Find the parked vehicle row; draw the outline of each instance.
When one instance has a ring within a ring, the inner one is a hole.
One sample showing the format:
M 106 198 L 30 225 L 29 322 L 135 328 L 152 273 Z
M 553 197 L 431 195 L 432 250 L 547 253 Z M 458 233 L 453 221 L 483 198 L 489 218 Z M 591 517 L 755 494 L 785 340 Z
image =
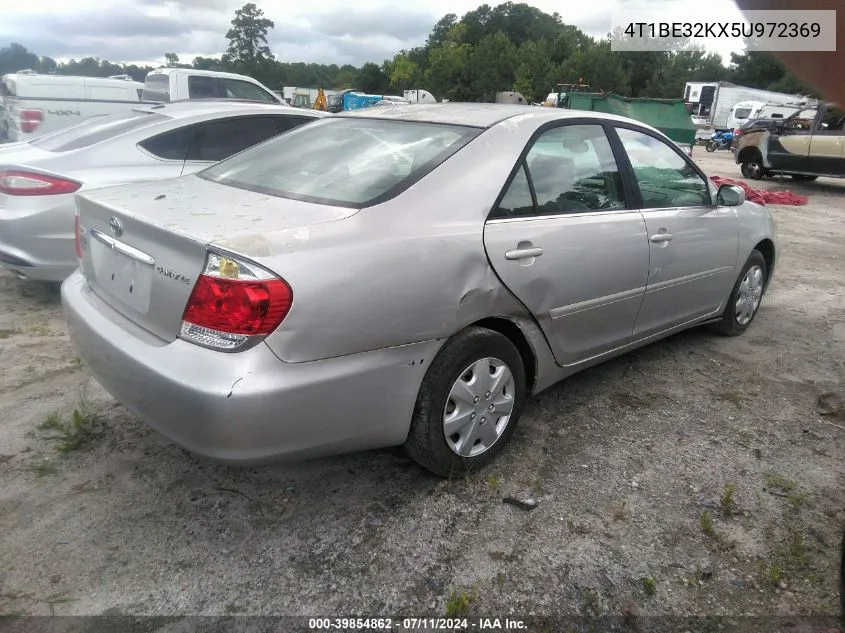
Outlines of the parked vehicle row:
M 130 111 L 141 103 L 162 103 L 192 99 L 231 99 L 255 101 L 286 105 L 283 99 L 255 80 L 246 76 L 222 72 L 175 68 L 161 68 L 149 73 L 143 83 L 133 81 L 127 75 L 99 78 L 40 74 L 28 71 L 4 75 L 0 81 L 0 91 L 5 107 L 2 127 L 11 142 L 35 139 L 94 117 Z
M 613 115 L 559 109 L 475 104 L 438 104 L 374 108 L 319 118 L 190 175 L 75 192 L 78 269 L 62 284 L 62 297 L 75 346 L 97 379 L 120 402 L 179 445 L 217 460 L 244 463 L 400 445 L 425 468 L 444 476 L 478 467 L 493 458 L 512 436 L 527 397 L 580 370 L 683 329 L 707 323 L 727 336 L 743 333 L 753 321 L 776 264 L 776 239 L 772 218 L 765 208 L 745 201 L 741 188 L 715 187 L 688 156 L 656 129 Z
M 29 142 L 0 145 L 0 263 L 22 277 L 46 281 L 63 281 L 77 266 L 73 225 L 75 207 L 74 194 L 95 188 L 145 180 L 158 180 L 191 173 L 297 126 L 325 115 L 315 111 L 303 111 L 277 105 L 220 100 L 186 102 L 136 107 L 124 113 L 92 118 L 80 124 Z

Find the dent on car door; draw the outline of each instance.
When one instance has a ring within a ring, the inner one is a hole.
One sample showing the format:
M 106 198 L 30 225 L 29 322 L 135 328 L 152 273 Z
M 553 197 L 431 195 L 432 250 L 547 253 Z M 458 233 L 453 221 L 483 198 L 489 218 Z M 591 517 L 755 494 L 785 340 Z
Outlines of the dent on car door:
M 559 363 L 570 366 L 625 344 L 631 339 L 634 322 L 644 293 L 648 266 L 648 251 L 645 224 L 639 212 L 630 209 L 614 155 L 603 125 L 572 123 L 548 129 L 536 138 L 513 176 L 499 204 L 494 209 L 485 225 L 484 240 L 489 261 L 502 281 L 537 318 Z
M 635 337 L 642 338 L 707 315 L 719 314 L 734 282 L 738 245 L 738 225 L 734 208 L 713 205 L 710 184 L 690 160 L 662 139 L 635 129 L 617 127 L 616 131 L 627 156 L 640 198 L 639 205 L 647 227 L 650 256 L 648 283 L 634 331 Z

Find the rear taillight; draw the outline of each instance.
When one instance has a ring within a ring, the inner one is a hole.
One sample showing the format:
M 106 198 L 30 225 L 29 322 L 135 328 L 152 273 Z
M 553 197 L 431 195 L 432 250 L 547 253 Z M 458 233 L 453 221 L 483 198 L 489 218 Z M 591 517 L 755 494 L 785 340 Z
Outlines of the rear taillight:
M 43 120 L 43 111 L 39 109 L 25 109 L 18 111 L 17 116 L 21 131 L 28 133 L 33 132 L 40 124 Z
M 67 179 L 33 172 L 17 170 L 0 170 L 0 193 L 15 196 L 28 196 L 53 195 L 73 193 L 81 187 L 81 183 Z
M 200 345 L 215 349 L 234 351 L 263 338 L 276 329 L 289 312 L 292 302 L 292 291 L 283 279 L 252 263 L 248 263 L 231 256 L 209 252 L 204 270 L 197 280 L 182 317 L 181 338 Z

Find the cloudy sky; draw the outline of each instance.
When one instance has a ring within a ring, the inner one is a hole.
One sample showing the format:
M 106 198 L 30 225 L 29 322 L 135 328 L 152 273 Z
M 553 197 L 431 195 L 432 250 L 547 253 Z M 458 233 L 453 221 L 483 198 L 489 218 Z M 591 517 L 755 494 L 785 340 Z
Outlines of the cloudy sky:
M 225 34 L 234 13 L 247 0 L 27 0 L 23 1 L 0 0 L 0 46 L 17 41 L 39 55 L 47 55 L 60 60 L 93 56 L 116 62 L 157 64 L 163 62 L 164 52 L 175 52 L 186 62 L 197 56 L 219 56 L 226 48 Z M 253 0 L 275 24 L 269 38 L 272 51 L 279 60 L 360 65 L 368 60 L 380 63 L 402 49 L 423 43 L 437 19 L 450 12 L 462 15 L 482 4 L 482 0 L 417 0 L 407 3 L 383 0 Z M 608 32 L 613 8 L 632 8 L 632 2 L 646 3 L 650 8 L 669 6 L 678 10 L 685 0 L 527 0 L 529 4 L 549 13 L 559 12 L 567 23 L 576 25 L 592 35 L 601 36 Z M 726 20 L 740 17 L 731 0 L 708 0 L 707 9 L 713 19 Z M 738 48 L 735 42 L 709 46 L 724 55 Z M 497 0 L 486 0 L 493 7 Z

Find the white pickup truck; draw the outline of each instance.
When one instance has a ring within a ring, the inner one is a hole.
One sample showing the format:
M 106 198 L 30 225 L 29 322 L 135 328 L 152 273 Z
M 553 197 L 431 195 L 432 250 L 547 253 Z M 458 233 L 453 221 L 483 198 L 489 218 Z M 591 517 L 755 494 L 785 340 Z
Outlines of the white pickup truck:
M 28 71 L 4 75 L 0 81 L 0 91 L 4 104 L 3 120 L 0 127 L 12 142 L 31 140 L 81 122 L 90 117 L 125 111 L 138 106 L 144 85 L 125 76 L 99 78 L 40 74 Z
M 254 101 L 263 101 L 288 105 L 281 97 L 259 82 L 247 76 L 223 72 L 176 68 L 160 68 L 148 73 L 144 82 L 142 100 L 146 102 L 166 102 L 191 99 L 238 99 Z
M 77 77 L 39 74 L 29 71 L 5 75 L 0 82 L 0 93 L 5 107 L 0 124 L 0 133 L 5 132 L 10 142 L 28 141 L 82 122 L 89 118 L 130 110 L 143 102 L 165 102 L 195 99 L 233 99 L 269 102 L 287 106 L 283 99 L 261 83 L 247 76 L 222 72 L 175 68 L 161 68 L 148 73 L 143 84 L 123 75 L 107 78 Z

